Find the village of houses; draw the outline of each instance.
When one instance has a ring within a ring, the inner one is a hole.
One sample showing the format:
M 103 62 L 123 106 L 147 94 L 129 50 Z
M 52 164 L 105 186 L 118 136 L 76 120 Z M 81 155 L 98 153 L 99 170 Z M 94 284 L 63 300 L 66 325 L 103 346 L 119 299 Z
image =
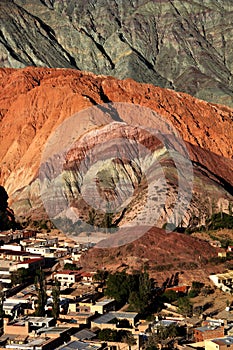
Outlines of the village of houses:
M 0 341 L 0 349 L 50 350 L 54 349 L 67 350 L 75 349 L 84 350 L 128 350 L 152 350 L 160 348 L 172 348 L 181 350 L 192 349 L 203 349 L 207 350 L 220 349 L 233 349 L 233 317 L 230 304 L 223 308 L 223 318 L 200 314 L 189 317 L 180 314 L 174 304 L 164 303 L 164 309 L 150 320 L 140 319 L 139 313 L 127 311 L 126 305 L 119 310 L 115 300 L 104 295 L 103 282 L 94 279 L 95 271 L 84 271 L 77 269 L 65 269 L 64 266 L 79 266 L 79 261 L 81 254 L 90 248 L 91 244 L 79 244 L 60 234 L 59 239 L 51 234 L 43 235 L 37 232 L 28 230 L 0 232 L 0 280 L 3 311 Z M 20 269 L 26 269 L 33 277 L 36 271 L 41 269 L 45 270 L 47 300 L 44 317 L 38 317 L 34 316 L 37 293 L 34 282 L 12 285 L 12 273 Z M 224 293 L 231 293 L 233 282 L 233 271 L 208 276 L 213 289 L 219 289 Z M 99 330 L 110 329 L 125 330 L 125 326 L 132 335 L 133 342 L 124 341 L 118 342 L 98 339 Z M 147 341 L 158 333 L 158 329 L 165 328 L 171 325 L 184 330 L 181 336 L 172 339 L 168 337 L 155 344 Z M 51 288 L 55 281 L 59 281 L 60 286 L 59 305 L 60 314 L 57 320 L 48 315 L 52 304 Z M 175 286 L 168 289 L 177 292 L 181 291 L 187 293 L 189 286 Z M 157 287 L 157 291 L 161 288 Z

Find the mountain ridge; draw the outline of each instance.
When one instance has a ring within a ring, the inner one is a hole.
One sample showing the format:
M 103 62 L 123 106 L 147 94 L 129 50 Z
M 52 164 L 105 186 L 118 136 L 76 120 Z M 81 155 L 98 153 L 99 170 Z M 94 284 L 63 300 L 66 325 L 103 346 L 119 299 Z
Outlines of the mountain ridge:
M 227 105 L 233 105 L 233 86 L 232 73 L 233 69 L 232 52 L 232 4 L 230 0 L 212 1 L 207 0 L 203 1 L 199 0 L 193 2 L 176 0 L 150 1 L 136 0 L 125 3 L 117 0 L 113 2 L 109 0 L 99 1 L 58 1 L 12 0 L 14 1 L 2 1 L 0 5 L 0 16 L 2 24 L 0 35 L 0 43 L 1 53 L 0 66 L 7 67 L 21 68 L 28 65 L 39 66 L 71 68 L 102 74 L 114 76 L 121 79 L 129 77 L 139 82 L 148 83 L 185 92 L 202 99 Z

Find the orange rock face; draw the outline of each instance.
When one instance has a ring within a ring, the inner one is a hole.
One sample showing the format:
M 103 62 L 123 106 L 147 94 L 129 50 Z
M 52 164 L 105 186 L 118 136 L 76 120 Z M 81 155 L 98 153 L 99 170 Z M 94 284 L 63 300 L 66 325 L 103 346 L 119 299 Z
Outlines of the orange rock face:
M 27 210 L 36 207 L 39 194 L 38 186 L 35 181 L 37 177 L 43 148 L 48 138 L 58 125 L 73 114 L 93 105 L 109 102 L 124 102 L 136 104 L 147 107 L 157 112 L 173 124 L 187 144 L 192 161 L 202 166 L 208 173 L 225 182 L 226 187 L 232 191 L 233 179 L 232 173 L 233 167 L 233 110 L 225 106 L 215 105 L 196 99 L 184 93 L 180 93 L 146 84 L 140 84 L 130 79 L 122 80 L 104 76 L 96 76 L 92 74 L 75 70 L 38 68 L 29 67 L 24 69 L 0 69 L 0 171 L 0 182 L 8 191 L 11 201 L 22 203 L 14 209 L 21 214 L 23 209 Z M 99 121 L 92 119 L 87 122 L 93 128 L 99 125 Z M 153 127 L 153 120 L 149 117 L 146 125 Z M 135 123 L 140 122 L 135 115 Z

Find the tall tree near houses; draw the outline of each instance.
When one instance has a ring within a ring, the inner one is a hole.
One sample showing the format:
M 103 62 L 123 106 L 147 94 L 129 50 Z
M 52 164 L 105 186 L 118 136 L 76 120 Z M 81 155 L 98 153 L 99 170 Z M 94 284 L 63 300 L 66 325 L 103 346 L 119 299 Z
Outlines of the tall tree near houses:
M 58 280 L 56 280 L 55 283 L 55 285 L 52 290 L 53 303 L 52 312 L 52 316 L 57 320 L 59 316 L 60 310 L 60 284 Z
M 128 350 L 131 350 L 131 347 L 134 345 L 136 345 L 136 341 L 133 335 L 132 335 L 129 331 L 125 337 L 123 337 L 123 342 L 127 344 L 128 346 Z
M 229 201 L 228 208 L 228 212 L 230 216 L 231 214 L 231 217 L 233 213 L 232 208 L 232 202 Z
M 36 272 L 35 283 L 35 288 L 37 292 L 38 301 L 37 306 L 35 311 L 35 315 L 41 317 L 45 316 L 45 308 L 47 299 L 46 288 L 44 272 L 41 269 Z

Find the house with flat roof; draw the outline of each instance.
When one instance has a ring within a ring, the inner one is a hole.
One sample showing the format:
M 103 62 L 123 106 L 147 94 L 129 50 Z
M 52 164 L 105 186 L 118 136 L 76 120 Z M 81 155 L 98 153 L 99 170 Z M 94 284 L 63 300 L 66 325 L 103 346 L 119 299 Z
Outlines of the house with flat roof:
M 103 314 L 107 312 L 115 310 L 115 306 L 116 304 L 115 299 L 106 299 L 106 298 L 99 301 L 98 301 L 90 306 L 90 311 L 93 313 L 97 312 L 95 313 Z
M 96 327 L 102 329 L 109 328 L 113 329 L 117 329 L 118 328 L 117 326 L 118 320 L 126 320 L 128 321 L 130 326 L 133 328 L 138 320 L 138 313 L 130 312 L 110 312 L 104 314 L 99 317 L 98 317 L 91 322 L 91 328 L 95 328 Z
M 18 256 L 19 260 L 12 260 L 8 258 L 4 259 L 0 259 L 0 282 L 2 283 L 3 287 L 7 289 L 10 288 L 11 284 L 11 273 L 21 268 L 29 269 L 33 271 L 45 265 L 45 261 L 43 257 L 37 256 L 35 258 L 34 254 L 32 259 L 27 254 L 26 257 L 28 259 L 21 260 L 20 259 L 25 256 L 17 253 L 23 253 L 19 251 L 20 252 L 14 252 L 13 254 L 15 257 Z
M 3 335 L 0 339 L 0 349 L 5 349 L 26 350 L 40 350 L 57 349 L 60 345 L 64 343 L 62 337 L 51 338 L 45 337 L 47 338 L 41 337 L 35 337 L 20 335 Z
M 55 274 L 54 277 L 56 279 L 60 282 L 62 288 L 63 287 L 70 287 L 76 282 L 80 281 L 81 279 L 80 273 L 76 271 L 72 270 L 62 270 L 64 271 L 60 271 Z
M 91 340 L 95 338 L 96 338 L 97 334 L 88 329 L 82 329 L 78 331 L 72 335 L 71 340 L 78 340 L 82 341 Z
M 57 350 L 72 350 L 76 349 L 81 350 L 99 350 L 103 348 L 103 344 L 99 343 L 100 344 L 96 343 L 95 344 L 87 342 L 83 342 L 74 340 L 75 341 L 71 341 L 64 345 L 59 347 Z
M 205 326 L 199 327 L 194 329 L 194 338 L 196 342 L 201 342 L 208 339 L 216 338 L 220 337 L 224 337 L 224 326 L 213 326 L 207 325 L 209 326 Z
M 229 336 L 225 337 L 217 338 L 209 340 L 205 340 L 205 350 L 233 350 L 233 337 L 230 337 Z
M 31 329 L 36 329 L 44 327 L 49 327 L 55 325 L 55 321 L 54 318 L 44 317 L 27 317 L 29 316 L 9 321 L 8 318 L 4 318 L 4 324 L 3 331 L 4 329 L 4 334 L 16 334 L 29 335 L 29 333 L 33 330 Z
M 214 285 L 221 289 L 225 292 L 231 292 L 233 287 L 233 271 L 228 271 L 225 273 L 209 275 L 209 279 L 214 283 Z
M 39 254 L 32 254 L 28 252 L 22 251 L 17 251 L 8 249 L 4 249 L 0 248 L 0 259 L 5 260 L 13 261 L 18 262 L 23 262 L 26 260 L 34 258 L 39 258 L 42 256 Z

